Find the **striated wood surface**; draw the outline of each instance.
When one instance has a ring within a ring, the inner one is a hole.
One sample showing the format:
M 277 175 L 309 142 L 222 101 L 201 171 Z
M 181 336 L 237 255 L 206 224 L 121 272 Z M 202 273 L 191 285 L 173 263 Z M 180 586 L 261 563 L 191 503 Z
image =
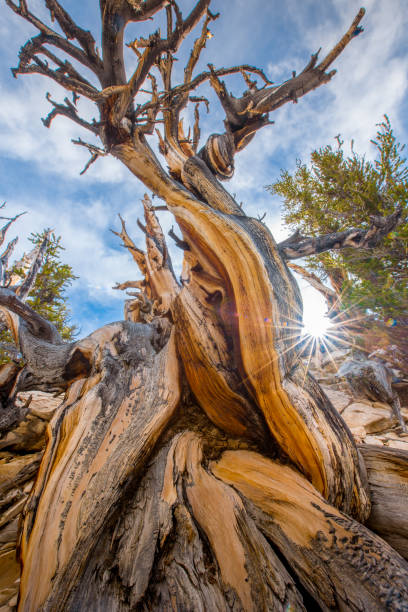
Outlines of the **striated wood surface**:
M 359 447 L 364 459 L 368 474 L 372 505 L 372 509 L 366 525 L 380 535 L 396 550 L 408 560 L 408 452 L 397 449 L 365 445 L 360 445 Z
M 368 610 L 405 610 L 408 606 L 408 564 L 393 548 L 362 525 L 330 506 L 302 476 L 287 466 L 280 465 L 250 451 L 228 451 L 211 467 L 214 475 L 231 485 L 250 501 L 254 520 L 263 533 L 275 543 L 302 583 L 324 610 L 353 610 L 364 612 Z
M 352 436 L 340 417 L 323 396 L 315 397 L 309 383 L 307 392 L 303 390 L 306 374 L 302 377 L 291 371 L 297 362 L 294 348 L 300 336 L 300 300 L 290 273 L 280 256 L 272 237 L 264 225 L 252 219 L 223 214 L 187 199 L 184 206 L 170 207 L 183 231 L 184 240 L 189 244 L 204 270 L 210 274 L 214 270 L 206 270 L 204 262 L 209 260 L 224 282 L 219 317 L 235 343 L 232 347 L 243 383 L 250 395 L 254 398 L 274 438 L 285 452 L 329 501 L 363 519 L 369 515 L 369 503 L 365 477 Z M 208 401 L 205 388 L 201 390 L 189 372 L 188 363 L 186 369 L 190 386 L 204 409 Z M 206 333 L 198 323 L 197 335 Z M 223 301 L 232 306 L 223 312 Z M 182 326 L 178 331 L 178 337 L 183 336 L 184 331 Z M 194 268 L 190 268 L 190 274 L 194 278 Z M 190 316 L 190 325 L 194 324 L 194 318 Z M 180 342 L 188 343 L 184 336 Z
M 361 524 L 370 515 L 370 497 L 365 464 L 344 421 L 299 362 L 302 310 L 299 290 L 285 260 L 335 247 L 369 247 L 397 224 L 400 212 L 376 221 L 368 231 L 353 230 L 329 237 L 293 237 L 278 246 L 263 222 L 250 218 L 218 181 L 234 175 L 234 157 L 269 120 L 270 112 L 329 81 L 336 71 L 327 69 L 361 30 L 362 8 L 345 34 L 320 63 L 315 52 L 303 71 L 275 87 L 258 68 L 245 65 L 192 74 L 209 36 L 208 25 L 218 17 L 209 10 L 210 0 L 197 0 L 184 18 L 176 2 L 101 0 L 102 58 L 91 33 L 81 28 L 56 0 L 45 0 L 51 23 L 42 22 L 23 2 L 6 1 L 8 6 L 40 32 L 23 47 L 15 74 L 40 73 L 73 93 L 75 103 L 49 100 L 53 108 L 44 123 L 48 127 L 59 114 L 69 118 L 101 139 L 102 148 L 76 140 L 92 154 L 84 171 L 101 156 L 113 154 L 164 203 L 179 225 L 184 253 L 182 280 L 175 280 L 163 234 L 148 197 L 144 199 L 146 253 L 137 248 L 127 234 L 124 221 L 120 235 L 144 277 L 120 286 L 139 290 L 127 306 L 126 322 L 114 323 L 75 343 L 63 344 L 54 326 L 37 314 L 7 287 L 0 287 L 0 308 L 27 364 L 13 379 L 20 390 L 41 389 L 65 392 L 65 398 L 48 427 L 48 444 L 25 514 L 20 554 L 23 567 L 19 611 L 48 611 L 203 610 L 301 610 L 307 608 L 354 610 L 407 610 L 407 564 L 395 550 Z M 200 149 L 199 104 L 207 100 L 189 95 L 208 81 L 225 112 L 225 134 L 211 134 Z M 130 44 L 137 57 L 137 66 L 128 80 L 123 47 L 126 24 L 153 18 L 161 9 L 167 26 Z M 182 83 L 172 86 L 172 65 L 181 43 L 202 18 L 202 30 L 189 56 Z M 376 475 L 385 459 L 366 455 L 373 498 L 381 506 L 385 486 Z M 145 134 L 153 134 L 158 120 L 164 123 L 158 146 L 170 166 L 166 173 L 147 142 Z M 79 95 L 95 102 L 100 118 L 91 123 L 80 117 L 75 104 Z M 220 77 L 240 73 L 248 87 L 241 97 L 231 95 Z M 191 100 L 195 103 L 193 138 L 183 129 L 180 114 Z M 375 504 L 370 519 L 385 533 L 386 514 L 401 512 L 396 502 L 378 513 Z M 386 470 L 393 474 L 387 484 L 394 492 L 402 482 L 403 467 L 388 459 Z M 397 546 L 402 546 L 405 527 L 398 532 Z M 259 88 L 254 75 L 266 84 Z
M 214 477 L 205 467 L 202 456 L 205 439 L 194 431 L 184 431 L 171 437 L 147 466 L 142 479 L 128 493 L 126 504 L 122 504 L 117 522 L 112 521 L 110 529 L 98 542 L 89 558 L 85 572 L 71 594 L 65 609 L 109 610 L 113 612 L 132 609 L 147 611 L 176 610 L 220 611 L 239 610 L 304 610 L 302 598 L 293 580 L 247 512 L 239 495 L 230 487 Z M 228 446 L 228 440 L 222 440 L 215 431 L 215 440 Z M 204 431 L 210 432 L 204 424 Z
M 0 610 L 7 612 L 15 607 L 19 589 L 21 569 L 16 552 L 21 531 L 21 519 L 40 464 L 45 445 L 45 433 L 47 424 L 61 401 L 61 397 L 54 397 L 47 393 L 35 392 L 28 395 L 23 393 L 18 396 L 11 406 L 3 406 L 3 423 L 9 423 L 9 429 L 0 438 Z
M 173 413 L 179 398 L 178 366 L 172 337 L 162 352 L 156 353 L 152 345 L 153 330 L 150 326 L 130 323 L 117 323 L 106 327 L 91 336 L 98 348 L 94 353 L 93 372 L 88 379 L 78 380 L 71 386 L 64 402 L 50 423 L 49 440 L 37 481 L 27 508 L 21 550 L 23 569 L 20 594 L 20 610 L 35 611 L 63 606 L 72 585 L 84 569 L 87 557 L 96 537 L 123 493 L 123 488 L 139 473 L 152 450 L 158 437 Z

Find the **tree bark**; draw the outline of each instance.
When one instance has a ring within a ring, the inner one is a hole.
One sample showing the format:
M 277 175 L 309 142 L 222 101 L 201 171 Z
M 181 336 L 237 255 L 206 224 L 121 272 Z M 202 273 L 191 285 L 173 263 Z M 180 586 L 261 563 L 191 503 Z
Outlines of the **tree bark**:
M 399 610 L 408 607 L 408 565 L 395 549 L 362 525 L 371 513 L 371 496 L 365 463 L 345 423 L 300 360 L 302 309 L 300 293 L 286 260 L 328 248 L 363 247 L 377 240 L 398 222 L 398 211 L 366 232 L 356 231 L 312 239 L 302 237 L 277 245 L 264 223 L 248 216 L 218 180 L 232 176 L 235 156 L 269 120 L 269 112 L 329 81 L 336 71 L 325 72 L 349 42 L 361 31 L 362 8 L 345 34 L 319 65 L 317 52 L 303 71 L 280 86 L 272 86 L 260 70 L 247 65 L 192 75 L 208 35 L 207 25 L 217 17 L 208 10 L 209 0 L 199 0 L 185 20 L 176 2 L 101 1 L 103 57 L 99 56 L 91 35 L 77 26 L 56 0 L 45 3 L 67 38 L 62 37 L 29 12 L 25 2 L 7 4 L 41 32 L 23 47 L 15 74 L 37 72 L 96 102 L 101 121 L 82 121 L 72 103 L 54 104 L 46 125 L 61 113 L 100 137 L 104 149 L 79 141 L 93 155 L 86 169 L 101 155 L 113 154 L 161 200 L 174 217 L 183 236 L 177 241 L 184 251 L 182 282 L 176 281 L 163 233 L 148 196 L 144 200 L 146 252 L 133 245 L 123 220 L 120 235 L 144 278 L 122 284 L 139 290 L 127 306 L 128 320 L 111 324 L 77 342 L 64 345 L 51 326 L 5 289 L 0 292 L 0 302 L 26 361 L 14 389 L 46 388 L 66 394 L 49 425 L 47 445 L 34 488 L 25 509 L 20 551 L 22 574 L 18 610 L 26 612 L 73 610 L 286 610 L 290 609 Z M 199 127 L 196 107 L 193 141 L 185 137 L 179 117 L 193 89 L 209 80 L 226 113 L 225 134 L 212 134 L 198 152 Z M 163 8 L 167 21 L 167 38 L 158 31 L 131 44 L 138 57 L 137 69 L 127 81 L 123 50 L 123 33 L 127 22 L 147 19 Z M 182 85 L 171 87 L 172 54 L 202 17 L 204 27 L 192 50 Z M 71 64 L 56 57 L 47 46 L 54 46 L 94 72 L 103 89 L 94 88 Z M 152 133 L 159 113 L 165 127 L 158 144 L 170 167 L 166 173 L 145 138 Z M 240 99 L 229 95 L 220 75 L 241 72 L 249 88 Z M 133 105 L 147 76 L 151 83 L 151 101 Z M 266 86 L 259 90 L 248 73 L 263 77 Z M 158 91 L 154 69 L 161 76 L 163 89 Z
M 407 469 L 408 453 L 400 450 L 383 447 L 383 448 L 365 445 L 361 445 L 360 449 L 367 467 L 372 503 L 372 509 L 367 523 L 368 527 L 380 535 L 396 550 L 406 559 L 408 559 L 408 523 L 406 510 L 408 499 L 408 474 Z

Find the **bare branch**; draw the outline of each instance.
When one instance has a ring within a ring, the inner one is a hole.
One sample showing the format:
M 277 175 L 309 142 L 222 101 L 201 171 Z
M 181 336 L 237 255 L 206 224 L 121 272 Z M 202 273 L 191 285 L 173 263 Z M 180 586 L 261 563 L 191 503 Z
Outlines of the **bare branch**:
M 158 98 L 158 91 L 156 78 L 151 74 L 147 74 L 152 86 L 151 99 L 153 106 L 147 110 L 146 115 L 147 122 L 141 126 L 141 130 L 146 134 L 153 134 L 154 130 L 154 126 L 160 121 L 156 119 L 157 115 L 160 110 L 160 104 Z
M 72 39 L 76 39 L 84 50 L 85 54 L 93 69 L 97 68 L 100 72 L 103 68 L 102 61 L 97 52 L 95 45 L 95 39 L 89 31 L 84 30 L 78 26 L 57 0 L 45 0 L 45 3 L 50 12 L 52 20 L 56 20 L 60 26 L 68 40 Z
M 333 233 L 317 237 L 306 238 L 298 234 L 277 245 L 283 257 L 287 259 L 295 259 L 320 253 L 329 250 L 337 250 L 345 248 L 368 249 L 373 248 L 378 245 L 380 241 L 400 223 L 402 213 L 402 209 L 399 205 L 392 214 L 386 217 L 379 217 L 375 216 L 371 217 L 372 225 L 368 230 L 358 229 L 353 228 L 341 232 Z
M 88 169 L 99 157 L 103 157 L 109 154 L 108 152 L 92 144 L 84 142 L 79 138 L 77 139 L 72 139 L 71 142 L 76 145 L 82 146 L 88 149 L 91 154 L 91 158 L 87 163 L 84 168 L 80 173 L 82 176 Z
M 243 70 L 257 75 L 264 80 L 265 84 L 271 84 L 262 70 L 253 66 L 246 64 L 227 68 L 222 68 L 211 71 L 205 71 L 196 76 L 190 83 L 178 85 L 167 92 L 162 93 L 159 97 L 160 104 L 165 108 L 170 107 L 174 99 L 187 92 L 194 91 L 203 83 L 209 80 L 213 73 L 218 77 L 239 73 L 241 73 Z M 100 97 L 107 97 L 113 93 L 123 91 L 126 86 L 119 86 L 115 88 L 108 88 L 100 93 Z M 142 105 L 138 110 L 138 114 L 146 112 L 154 104 L 150 101 Z M 194 98 L 190 95 L 190 100 L 194 102 Z
M 129 21 L 137 21 L 135 22 L 144 21 L 150 19 L 168 3 L 168 0 L 146 0 L 142 2 L 139 0 L 127 0 L 127 9 L 126 16 Z
M 184 251 L 189 251 L 191 250 L 189 244 L 185 241 L 179 238 L 175 233 L 173 227 L 172 227 L 168 233 L 168 234 L 174 241 L 177 247 L 178 247 Z
M 192 144 L 194 152 L 197 152 L 200 136 L 200 131 L 199 122 L 200 118 L 199 111 L 199 103 L 195 104 L 194 114 L 195 120 L 193 130 L 193 142 Z
M 196 5 L 185 20 L 182 19 L 181 13 L 176 11 L 176 24 L 174 29 L 166 39 L 160 38 L 160 31 L 155 32 L 146 40 L 141 39 L 133 44 L 132 46 L 146 47 L 139 60 L 137 68 L 128 82 L 128 86 L 124 92 L 120 94 L 115 104 L 114 117 L 114 122 L 118 125 L 124 116 L 137 92 L 139 91 L 151 69 L 163 53 L 175 53 L 183 40 L 197 24 L 207 9 L 211 0 L 199 0 Z M 173 1 L 170 5 L 174 8 L 178 5 Z M 124 84 L 123 81 L 114 84 Z M 123 54 L 121 60 L 123 65 Z
M 337 294 L 323 283 L 318 276 L 303 267 L 292 262 L 289 262 L 288 265 L 289 268 L 298 274 L 305 280 L 314 288 L 322 294 L 330 305 L 331 307 L 338 299 Z
M 5 237 L 8 230 L 11 225 L 20 217 L 25 214 L 26 214 L 26 212 L 22 212 L 11 218 L 0 230 L 0 246 L 4 243 Z
M 197 103 L 202 102 L 205 104 L 207 115 L 209 112 L 209 101 L 206 97 L 202 96 L 189 96 L 189 101 Z
M 0 305 L 14 313 L 23 319 L 31 332 L 34 336 L 51 343 L 56 344 L 62 343 L 60 337 L 54 325 L 45 319 L 26 304 L 11 290 L 4 288 L 0 288 Z
M 5 251 L 0 257 L 0 263 L 1 267 L 0 274 L 0 286 L 5 286 L 7 281 L 7 273 L 8 261 L 10 256 L 13 251 L 15 246 L 18 241 L 18 236 L 8 243 Z
M 201 34 L 195 41 L 187 64 L 184 71 L 184 83 L 187 84 L 191 82 L 192 78 L 193 71 L 197 63 L 199 58 L 202 51 L 205 47 L 210 34 L 208 27 L 209 23 L 215 20 L 219 17 L 219 13 L 213 15 L 207 8 L 207 14 L 205 19 L 203 23 Z
M 136 281 L 126 281 L 122 283 L 116 283 L 116 284 L 113 288 L 113 289 L 118 290 L 126 290 L 130 288 L 136 288 L 140 290 L 144 289 L 146 285 L 146 281 L 144 280 L 140 280 Z
M 98 90 L 94 87 L 83 77 L 78 72 L 68 60 L 62 60 L 44 46 L 46 38 L 42 33 L 27 42 L 21 49 L 19 55 L 20 61 L 17 68 L 12 69 L 12 72 L 15 77 L 19 74 L 40 74 L 50 78 L 69 90 L 80 94 L 94 101 L 98 99 L 99 94 Z M 56 69 L 50 68 L 48 62 L 39 58 L 39 54 L 43 55 L 57 65 Z
M 352 23 L 349 29 L 339 42 L 328 54 L 322 61 L 318 67 L 320 71 L 325 71 L 341 53 L 349 42 L 357 35 L 363 31 L 363 28 L 359 27 L 359 23 L 360 23 L 365 14 L 365 9 L 361 7 Z
M 65 104 L 59 104 L 52 99 L 50 94 L 48 91 L 45 98 L 51 103 L 54 108 L 50 112 L 45 119 L 43 117 L 42 122 L 45 127 L 49 128 L 54 118 L 59 115 L 67 117 L 82 127 L 97 135 L 99 134 L 99 125 L 94 119 L 93 123 L 90 123 L 78 116 L 78 111 L 74 104 L 66 97 L 64 99 Z
M 134 260 L 137 264 L 144 277 L 146 273 L 146 261 L 144 252 L 136 246 L 128 234 L 124 220 L 119 213 L 119 218 L 121 222 L 122 227 L 121 232 L 117 232 L 113 230 L 111 230 L 114 234 L 121 238 L 123 242 L 123 246 L 129 250 Z
M 231 130 L 234 135 L 234 139 L 236 150 L 242 149 L 249 141 L 249 136 L 265 125 L 270 124 L 267 114 L 290 101 L 297 102 L 299 98 L 331 79 L 336 71 L 326 72 L 326 70 L 360 29 L 358 25 L 366 12 L 361 8 L 348 31 L 321 63 L 317 65 L 318 53 L 312 55 L 311 59 L 303 71 L 297 77 L 295 71 L 292 78 L 279 86 L 267 87 L 257 90 L 253 82 L 246 79 L 249 89 L 241 98 L 236 98 L 228 93 L 224 83 L 219 80 L 219 74 L 210 65 L 211 75 L 210 82 L 218 96 L 227 116 L 227 129 Z M 241 71 L 244 75 L 245 71 Z
M 21 301 L 25 301 L 33 287 L 41 267 L 43 263 L 51 232 L 51 230 L 47 230 L 45 234 L 42 242 L 26 276 L 22 284 L 16 289 L 16 293 Z
M 27 9 L 26 2 L 21 2 L 17 5 L 11 0 L 6 0 L 6 4 L 17 14 L 33 25 L 41 34 L 41 44 L 49 44 L 63 51 L 82 64 L 89 68 L 100 78 L 102 73 L 103 67 L 102 62 L 93 47 L 94 41 L 90 33 L 80 29 L 72 20 L 64 10 L 65 20 L 63 19 L 62 14 L 63 9 L 54 11 L 54 15 L 59 23 L 64 22 L 66 29 L 70 30 L 72 36 L 63 37 L 45 24 Z M 85 49 L 82 50 L 71 43 L 67 38 L 76 38 Z M 15 75 L 21 71 L 20 67 L 12 71 Z M 47 0 L 47 5 L 57 4 L 58 3 Z M 24 47 L 29 46 L 30 42 L 29 40 Z M 71 21 L 71 26 L 68 25 L 68 21 Z M 22 62 L 26 61 L 22 58 Z

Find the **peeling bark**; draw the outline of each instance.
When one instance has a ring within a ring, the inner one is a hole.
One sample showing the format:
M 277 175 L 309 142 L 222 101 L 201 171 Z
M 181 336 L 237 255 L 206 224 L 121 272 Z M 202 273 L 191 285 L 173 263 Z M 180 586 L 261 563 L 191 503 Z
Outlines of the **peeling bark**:
M 116 287 L 135 290 L 126 304 L 126 321 L 111 324 L 76 342 L 63 344 L 52 325 L 34 313 L 15 292 L 0 288 L 0 306 L 27 364 L 15 379 L 13 392 L 35 388 L 63 391 L 66 397 L 49 424 L 47 445 L 32 494 L 25 509 L 20 554 L 22 569 L 19 611 L 59 610 L 303 610 L 318 604 L 322 609 L 358 610 L 407 609 L 407 564 L 393 548 L 361 524 L 366 520 L 404 553 L 404 529 L 391 541 L 383 524 L 387 513 L 400 513 L 400 507 L 386 505 L 377 475 L 379 459 L 359 452 L 345 423 L 300 361 L 302 306 L 299 291 L 286 260 L 332 248 L 362 248 L 375 244 L 399 222 L 400 210 L 385 219 L 374 218 L 371 229 L 311 238 L 296 235 L 278 246 L 262 221 L 249 218 L 219 181 L 234 174 L 234 158 L 270 120 L 268 113 L 329 81 L 336 71 L 326 72 L 348 43 L 361 31 L 362 8 L 345 34 L 320 63 L 315 52 L 302 73 L 275 87 L 258 68 L 245 65 L 193 74 L 215 16 L 209 10 L 209 0 L 198 0 L 185 18 L 175 1 L 101 0 L 102 58 L 91 34 L 78 26 L 56 0 L 44 2 L 64 35 L 39 20 L 22 1 L 6 0 L 8 6 L 40 32 L 23 47 L 14 74 L 41 73 L 74 93 L 74 102 L 54 103 L 45 125 L 62 114 L 100 138 L 103 148 L 78 140 L 92 155 L 84 171 L 102 155 L 113 154 L 162 201 L 179 226 L 184 257 L 181 282 L 175 278 L 164 236 L 150 199 L 144 199 L 146 252 L 133 244 L 123 219 L 119 235 L 144 277 Z M 207 101 L 191 94 L 204 82 L 211 84 L 225 112 L 225 134 L 212 134 L 200 148 L 199 112 L 196 105 L 192 139 L 184 130 L 179 114 L 187 104 Z M 131 43 L 138 64 L 128 80 L 122 49 L 126 24 L 148 19 L 163 9 L 167 36 L 159 31 Z M 181 84 L 172 86 L 173 53 L 202 18 L 202 31 L 192 48 Z M 239 99 L 232 96 L 219 78 L 240 72 L 248 88 Z M 79 117 L 75 104 L 79 94 L 95 102 L 99 118 L 89 122 Z M 170 168 L 167 173 L 146 140 L 160 120 L 164 126 L 158 145 Z M 60 51 L 93 72 L 102 89 L 90 83 L 70 61 L 56 56 Z M 151 86 L 151 100 L 137 98 L 148 78 Z M 401 457 L 393 488 L 400 482 L 406 459 Z M 262 89 L 250 77 L 263 79 Z

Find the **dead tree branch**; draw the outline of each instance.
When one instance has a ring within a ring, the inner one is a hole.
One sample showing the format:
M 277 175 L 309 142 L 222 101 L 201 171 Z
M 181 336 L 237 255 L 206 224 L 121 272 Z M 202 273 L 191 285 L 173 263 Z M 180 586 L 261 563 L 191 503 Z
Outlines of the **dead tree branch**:
M 16 289 L 16 293 L 21 301 L 25 301 L 34 285 L 42 265 L 43 264 L 46 251 L 50 238 L 51 230 L 47 230 L 43 239 L 39 247 L 36 255 L 32 263 L 22 284 Z
M 27 212 L 23 212 L 16 215 L 7 222 L 0 230 L 0 246 L 4 243 L 5 237 L 8 230 L 11 225 L 20 217 L 25 214 Z
M 108 153 L 104 150 L 97 146 L 83 141 L 79 138 L 77 139 L 72 139 L 72 143 L 76 145 L 82 146 L 88 149 L 91 154 L 91 157 L 79 175 L 83 175 L 89 168 L 99 157 L 105 157 Z
M 53 108 L 44 120 L 44 118 L 41 120 L 45 127 L 49 128 L 54 118 L 59 115 L 67 117 L 82 127 L 97 135 L 99 134 L 99 124 L 94 120 L 92 124 L 78 116 L 78 111 L 74 104 L 66 97 L 64 99 L 65 104 L 59 104 L 52 99 L 50 94 L 48 91 L 45 98 L 52 104 Z
M 113 289 L 118 290 L 126 290 L 130 288 L 135 288 L 141 290 L 145 287 L 145 280 L 140 280 L 136 281 L 126 281 L 122 283 L 116 283 L 116 284 L 113 288 Z
M 128 249 L 134 260 L 138 266 L 142 274 L 145 276 L 146 272 L 146 261 L 144 252 L 141 249 L 137 248 L 133 241 L 129 236 L 127 231 L 125 222 L 119 213 L 119 218 L 121 222 L 121 230 L 119 233 L 111 229 L 112 233 L 121 238 L 123 243 L 123 246 Z
M 6 0 L 6 4 L 17 14 L 33 25 L 40 33 L 40 37 L 35 38 L 32 46 L 30 48 L 30 40 L 22 50 L 20 57 L 20 66 L 12 73 L 16 75 L 21 72 L 25 72 L 26 64 L 31 61 L 38 52 L 42 52 L 44 44 L 50 45 L 68 54 L 74 59 L 93 71 L 100 78 L 103 70 L 103 63 L 96 50 L 95 46 L 95 42 L 90 32 L 84 30 L 77 26 L 72 19 L 56 0 L 46 0 L 46 5 L 50 12 L 51 18 L 55 18 L 67 37 L 65 38 L 44 23 L 36 16 L 28 10 L 26 0 L 20 0 L 18 4 L 10 0 Z M 75 39 L 81 44 L 82 50 L 69 41 Z
M 0 267 L 1 265 L 0 274 L 0 286 L 5 286 L 7 282 L 8 278 L 7 279 L 8 273 L 7 269 L 8 267 L 8 260 L 14 249 L 14 248 L 18 241 L 18 236 L 8 243 L 6 249 L 0 257 Z
M 48 342 L 55 344 L 62 343 L 59 334 L 54 325 L 45 319 L 26 304 L 11 290 L 4 288 L 0 288 L 0 305 L 19 316 L 26 324 L 32 334 L 36 337 Z
M 307 256 L 321 253 L 328 250 L 337 250 L 345 248 L 368 249 L 373 248 L 378 245 L 381 240 L 397 226 L 400 221 L 402 214 L 402 207 L 397 207 L 394 213 L 386 217 L 381 217 L 375 216 L 371 217 L 372 225 L 368 230 L 352 228 L 341 232 L 333 233 L 317 237 L 306 238 L 296 233 L 288 239 L 279 244 L 278 247 L 282 255 L 286 259 L 295 259 Z
M 189 244 L 185 241 L 179 238 L 175 233 L 173 227 L 172 227 L 168 233 L 168 234 L 174 241 L 177 247 L 183 250 L 183 251 L 187 251 L 191 250 Z
M 335 291 L 326 286 L 317 275 L 313 273 L 301 266 L 290 261 L 288 264 L 288 267 L 299 275 L 311 285 L 315 289 L 321 293 L 326 300 L 330 309 L 337 304 L 338 306 L 339 299 Z

